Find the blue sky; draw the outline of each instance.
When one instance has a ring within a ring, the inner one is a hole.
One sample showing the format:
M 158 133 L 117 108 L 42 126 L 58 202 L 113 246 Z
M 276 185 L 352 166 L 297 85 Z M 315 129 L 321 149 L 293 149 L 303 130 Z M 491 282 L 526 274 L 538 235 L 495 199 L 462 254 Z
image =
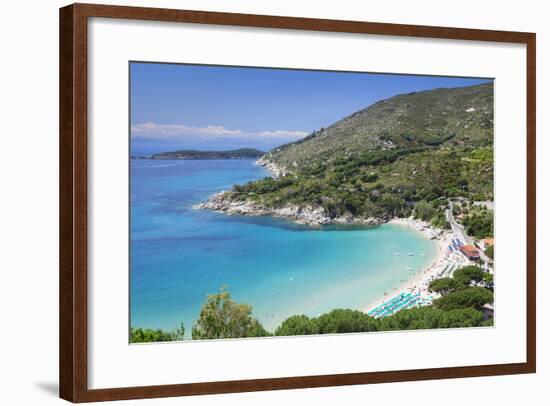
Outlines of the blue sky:
M 423 76 L 249 68 L 171 64 L 144 63 L 131 63 L 131 118 L 131 153 L 150 153 L 180 149 L 199 149 L 210 150 L 252 147 L 266 151 L 284 143 L 296 140 L 321 127 L 326 127 L 343 118 L 378 101 L 397 94 L 443 87 L 460 87 L 486 82 L 488 79 L 475 79 Z

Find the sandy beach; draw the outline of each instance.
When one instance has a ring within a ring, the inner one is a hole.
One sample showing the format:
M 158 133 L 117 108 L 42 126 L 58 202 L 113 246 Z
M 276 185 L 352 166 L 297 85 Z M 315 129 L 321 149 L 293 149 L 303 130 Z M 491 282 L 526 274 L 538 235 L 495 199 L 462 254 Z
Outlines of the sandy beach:
M 419 306 L 431 303 L 438 295 L 428 291 L 428 287 L 431 281 L 438 278 L 451 276 L 455 269 L 471 264 L 469 260 L 459 252 L 450 252 L 448 248 L 453 238 L 461 238 L 461 236 L 455 236 L 451 230 L 445 230 L 434 227 L 429 222 L 408 218 L 394 218 L 386 222 L 411 229 L 421 234 L 425 238 L 437 241 L 438 251 L 434 259 L 428 267 L 417 271 L 399 285 L 387 291 L 381 293 L 377 299 L 361 309 L 367 313 L 402 293 L 420 294 Z M 290 206 L 274 209 L 252 202 L 233 201 L 226 198 L 227 192 L 221 192 L 210 196 L 206 201 L 192 207 L 196 209 L 210 209 L 232 215 L 267 215 L 286 218 L 297 223 L 316 226 L 330 224 L 357 224 L 373 226 L 384 223 L 384 219 L 368 218 L 354 218 L 350 216 L 338 218 L 329 218 L 320 207 L 312 207 Z M 254 164 L 265 167 L 275 178 L 285 174 L 284 169 L 267 159 L 261 158 Z
M 368 312 L 387 301 L 402 293 L 419 293 L 421 298 L 427 303 L 438 295 L 428 291 L 428 286 L 432 280 L 453 274 L 449 270 L 453 270 L 463 266 L 469 265 L 469 260 L 461 254 L 456 252 L 451 253 L 448 248 L 454 236 L 450 230 L 444 230 L 436 228 L 427 222 L 416 220 L 412 218 L 396 218 L 389 221 L 388 224 L 394 224 L 412 229 L 424 235 L 424 237 L 436 240 L 438 244 L 438 252 L 433 262 L 427 267 L 414 274 L 411 278 L 399 285 L 389 291 L 385 292 L 375 301 L 368 304 L 363 310 Z

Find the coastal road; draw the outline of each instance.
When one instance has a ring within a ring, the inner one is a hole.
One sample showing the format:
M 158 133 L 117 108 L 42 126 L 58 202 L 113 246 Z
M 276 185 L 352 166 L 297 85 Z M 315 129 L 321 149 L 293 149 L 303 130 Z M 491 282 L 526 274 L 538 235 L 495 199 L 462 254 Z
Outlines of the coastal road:
M 449 200 L 449 207 L 451 208 L 445 210 L 447 219 L 451 227 L 453 234 L 466 244 L 472 244 L 472 239 L 464 232 L 464 227 L 456 222 L 452 213 L 453 207 L 453 202 Z
M 449 207 L 451 208 L 445 210 L 446 217 L 451 227 L 453 233 L 458 239 L 462 241 L 466 244 L 473 245 L 473 240 L 466 233 L 463 226 L 460 224 L 458 224 L 454 218 L 452 211 L 453 207 L 453 202 L 449 200 Z M 480 252 L 480 257 L 483 262 L 483 268 L 487 270 L 493 269 L 489 266 L 490 259 L 482 250 L 478 249 L 479 254 Z

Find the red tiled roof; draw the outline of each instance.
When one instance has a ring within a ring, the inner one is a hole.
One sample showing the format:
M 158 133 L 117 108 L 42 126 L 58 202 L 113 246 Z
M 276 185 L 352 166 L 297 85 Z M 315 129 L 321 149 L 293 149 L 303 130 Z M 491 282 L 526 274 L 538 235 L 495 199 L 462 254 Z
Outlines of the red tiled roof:
M 476 248 L 471 245 L 465 245 L 460 248 L 460 249 L 462 252 L 468 256 L 479 256 L 479 253 Z
M 494 245 L 494 238 L 486 237 L 488 238 L 484 238 L 483 241 L 485 245 Z

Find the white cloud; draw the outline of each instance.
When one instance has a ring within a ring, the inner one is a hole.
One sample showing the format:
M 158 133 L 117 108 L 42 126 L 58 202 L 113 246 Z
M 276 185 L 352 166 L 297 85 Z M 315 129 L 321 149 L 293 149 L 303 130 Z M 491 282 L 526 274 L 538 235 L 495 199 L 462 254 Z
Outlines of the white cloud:
M 273 131 L 262 131 L 255 134 L 256 135 L 262 137 L 272 137 L 277 138 L 279 137 L 284 138 L 289 137 L 302 138 L 308 135 L 309 134 L 308 132 L 300 131 L 275 130 Z
M 248 132 L 240 130 L 229 130 L 222 126 L 191 127 L 180 124 L 158 124 L 151 122 L 136 124 L 131 127 L 131 134 L 132 138 L 152 139 L 163 140 L 184 140 L 190 136 L 194 137 L 198 136 L 211 137 L 231 137 L 240 138 L 251 137 L 270 138 L 299 139 L 308 135 L 308 133 L 303 131 L 297 131 L 277 130 L 253 132 Z

